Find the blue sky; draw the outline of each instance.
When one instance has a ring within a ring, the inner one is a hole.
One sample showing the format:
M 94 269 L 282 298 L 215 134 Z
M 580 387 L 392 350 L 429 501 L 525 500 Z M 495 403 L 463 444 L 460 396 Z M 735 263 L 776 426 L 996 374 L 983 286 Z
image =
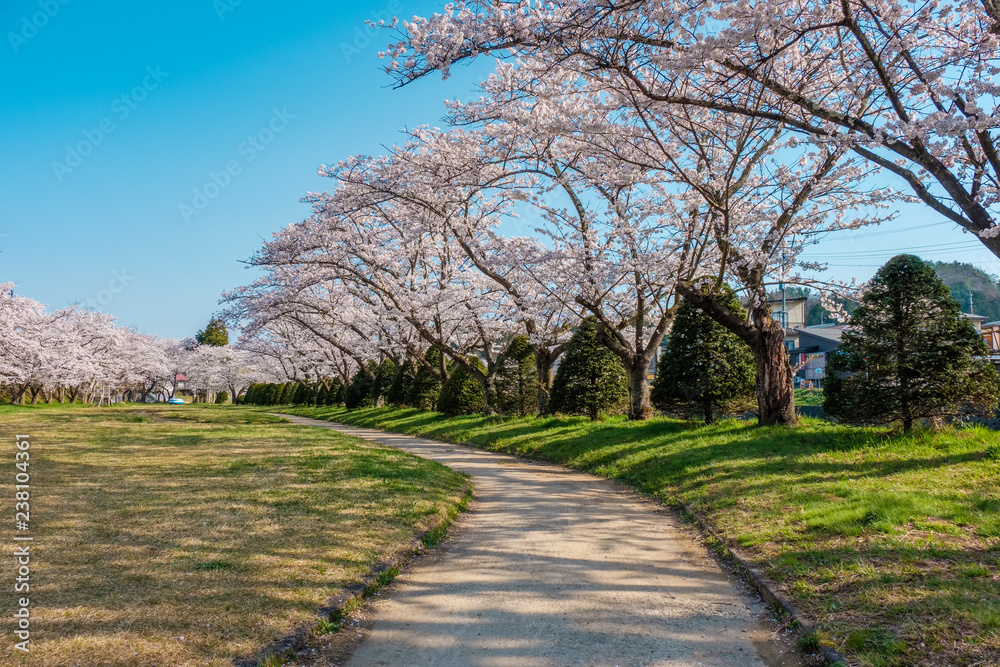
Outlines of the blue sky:
M 487 61 L 456 72 L 446 83 L 435 77 L 395 91 L 377 56 L 390 37 L 366 32 L 365 20 L 433 13 L 443 3 L 425 0 L 343 3 L 294 0 L 279 4 L 253 0 L 183 0 L 161 4 L 108 1 L 96 5 L 78 0 L 15 0 L 0 7 L 3 102 L 0 108 L 4 148 L 0 156 L 0 280 L 18 282 L 18 292 L 55 307 L 83 301 L 149 333 L 173 337 L 193 335 L 217 309 L 220 292 L 252 280 L 253 274 L 241 264 L 272 232 L 309 214 L 299 199 L 305 192 L 327 189 L 329 181 L 316 175 L 316 167 L 358 153 L 374 153 L 397 140 L 400 127 L 437 123 L 443 114 L 442 99 L 466 96 L 489 69 Z M 811 254 L 829 259 L 835 277 L 866 279 L 899 248 L 926 247 L 925 258 L 974 262 L 993 273 L 1000 273 L 1000 262 L 965 235 L 921 207 L 913 207 L 894 225 L 827 238 Z

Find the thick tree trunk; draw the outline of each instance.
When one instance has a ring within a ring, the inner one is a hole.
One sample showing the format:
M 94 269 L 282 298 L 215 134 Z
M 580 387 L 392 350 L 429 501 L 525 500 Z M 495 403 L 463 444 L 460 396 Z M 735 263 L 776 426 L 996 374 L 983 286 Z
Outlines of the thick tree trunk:
M 629 397 L 630 401 L 629 410 L 629 420 L 644 420 L 650 418 L 652 411 L 650 400 L 650 391 L 648 377 L 649 362 L 642 356 L 634 361 L 627 369 L 628 373 Z
M 703 400 L 703 408 L 704 420 L 706 425 L 713 424 L 715 420 L 713 412 L 713 407 L 711 399 L 706 390 Z
M 787 350 L 784 344 L 784 330 L 777 321 L 771 320 L 757 334 L 752 342 L 748 341 L 755 357 L 757 373 L 758 421 L 759 426 L 782 425 L 791 426 L 797 424 L 791 366 Z
M 751 348 L 755 357 L 757 376 L 758 422 L 759 426 L 782 425 L 793 426 L 798 422 L 795 410 L 792 371 L 787 350 L 784 345 L 784 329 L 780 323 L 772 318 L 765 294 L 758 294 L 759 304 L 751 310 L 749 322 L 718 303 L 710 296 L 690 285 L 681 284 L 679 288 L 683 296 L 720 324 L 735 334 Z

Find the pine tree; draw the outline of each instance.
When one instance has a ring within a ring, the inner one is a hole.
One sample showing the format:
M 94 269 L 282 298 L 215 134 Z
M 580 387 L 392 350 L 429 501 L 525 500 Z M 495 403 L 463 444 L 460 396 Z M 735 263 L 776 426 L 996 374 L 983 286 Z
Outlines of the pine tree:
M 378 406 L 385 405 L 388 392 L 396 375 L 396 365 L 392 360 L 387 358 L 377 367 L 372 388 L 372 404 Z
M 739 338 L 685 299 L 679 307 L 666 347 L 657 367 L 657 377 L 651 393 L 652 402 L 658 409 L 668 411 L 680 410 L 687 414 L 701 414 L 706 423 L 712 423 L 718 411 L 750 401 L 755 395 L 756 369 L 752 350 Z M 723 294 L 724 305 L 735 313 L 743 315 L 744 311 L 739 299 L 727 288 Z
M 338 377 L 332 380 L 325 405 L 334 406 L 338 406 L 344 402 L 344 393 L 345 389 L 344 382 Z
M 416 363 L 411 359 L 407 359 L 397 367 L 395 375 L 386 396 L 386 404 L 398 407 L 403 407 L 406 403 L 406 399 L 407 393 L 415 378 L 417 373 Z
M 513 338 L 501 354 L 501 367 L 495 380 L 496 402 L 497 410 L 502 414 L 516 414 L 524 417 L 529 411 L 537 411 L 539 385 L 534 350 L 527 336 L 520 335 Z
M 595 318 L 587 318 L 582 321 L 568 343 L 555 377 L 549 408 L 554 412 L 588 415 L 594 421 L 600 414 L 622 409 L 628 396 L 627 374 L 618 357 L 597 341 L 598 327 Z
M 424 410 L 431 410 L 435 408 L 441 388 L 441 380 L 424 365 L 420 365 L 415 377 L 406 394 L 406 405 Z M 441 352 L 433 347 L 428 349 L 424 356 L 426 362 L 434 368 L 438 368 L 441 360 Z
M 476 377 L 463 366 L 457 364 L 455 369 L 441 389 L 436 408 L 438 412 L 454 416 L 461 415 L 482 413 L 485 408 L 485 402 L 483 386 Z M 478 357 L 470 357 L 470 363 L 478 369 L 485 373 L 486 369 Z
M 850 423 L 881 423 L 902 422 L 904 432 L 910 432 L 916 419 L 973 414 L 989 414 L 996 410 L 1000 388 L 1000 379 L 986 356 L 989 350 L 931 265 L 912 255 L 899 255 L 885 264 L 872 279 L 858 309 L 850 317 L 851 330 L 844 333 L 841 347 L 832 355 L 826 380 L 824 410 L 831 415 Z
M 227 329 L 223 321 L 217 318 L 212 318 L 204 330 L 197 332 L 195 339 L 199 344 L 204 345 L 221 347 L 229 344 L 229 338 Z
M 346 388 L 344 400 L 345 406 L 350 409 L 362 407 L 371 407 L 375 404 L 372 395 L 372 391 L 375 381 L 375 374 L 377 370 L 377 366 L 374 362 L 370 362 L 364 367 L 359 369 L 353 377 L 350 385 Z

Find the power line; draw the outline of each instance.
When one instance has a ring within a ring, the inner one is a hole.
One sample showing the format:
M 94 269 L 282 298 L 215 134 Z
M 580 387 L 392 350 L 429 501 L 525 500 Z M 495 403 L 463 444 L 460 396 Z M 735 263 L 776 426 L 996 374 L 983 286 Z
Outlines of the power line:
M 874 232 L 858 232 L 855 237 L 872 237 L 911 232 L 916 230 L 943 225 L 953 225 L 954 223 L 947 221 L 939 221 L 941 222 L 930 223 L 904 229 L 892 230 L 881 230 Z M 804 236 L 822 234 L 830 234 L 840 232 L 857 232 L 858 228 L 840 228 L 831 230 L 819 230 L 797 233 Z
M 878 250 L 863 250 L 843 252 L 809 253 L 804 253 L 816 258 L 868 258 L 890 254 L 898 254 L 911 251 L 926 254 L 934 254 L 975 251 L 986 249 L 981 244 L 974 242 L 970 243 L 965 242 L 954 244 L 939 244 L 924 246 L 916 246 Z

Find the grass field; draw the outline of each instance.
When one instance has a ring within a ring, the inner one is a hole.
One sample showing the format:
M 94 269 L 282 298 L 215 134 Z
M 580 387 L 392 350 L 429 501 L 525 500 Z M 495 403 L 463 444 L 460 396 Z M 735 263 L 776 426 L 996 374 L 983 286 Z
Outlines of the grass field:
M 315 624 L 317 609 L 378 562 L 437 524 L 466 495 L 467 480 L 441 465 L 323 429 L 294 426 L 262 413 L 231 406 L 135 406 L 105 408 L 0 406 L 0 473 L 4 478 L 2 537 L 5 555 L 0 614 L 10 620 L 13 609 L 11 550 L 15 434 L 30 434 L 32 568 L 31 581 L 32 642 L 29 656 L 14 650 L 8 622 L 0 640 L 0 665 L 97 667 L 173 665 L 231 667 L 234 657 L 248 657 L 297 626 Z
M 594 423 L 582 418 L 519 419 L 475 416 L 450 419 L 419 411 L 378 408 L 349 411 L 339 408 L 286 408 L 287 412 L 459 442 L 471 441 L 487 449 L 563 463 L 626 483 L 669 503 L 680 499 L 698 511 L 730 542 L 764 570 L 802 610 L 818 622 L 821 638 L 863 665 L 1000 665 L 1000 446 L 996 432 L 980 428 L 905 436 L 878 429 L 848 428 L 806 418 L 798 429 L 760 428 L 736 420 L 705 427 L 661 418 L 635 424 L 618 419 Z

